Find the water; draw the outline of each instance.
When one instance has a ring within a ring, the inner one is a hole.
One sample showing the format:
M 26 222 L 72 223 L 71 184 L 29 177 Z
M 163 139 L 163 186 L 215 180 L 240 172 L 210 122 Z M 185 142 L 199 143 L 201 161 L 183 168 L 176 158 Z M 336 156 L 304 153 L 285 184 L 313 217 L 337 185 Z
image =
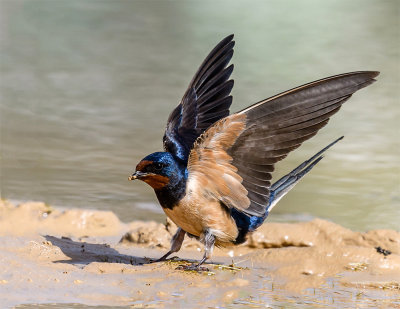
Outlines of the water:
M 1 197 L 7 199 L 44 201 L 52 205 L 113 210 L 122 220 L 147 219 L 161 220 L 164 216 L 151 188 L 144 184 L 127 180 L 137 162 L 147 154 L 162 149 L 161 139 L 168 114 L 178 102 L 197 67 L 212 47 L 224 36 L 234 32 L 237 43 L 233 60 L 235 64 L 235 80 L 233 112 L 264 98 L 313 80 L 340 73 L 358 70 L 378 70 L 382 72 L 377 83 L 357 93 L 316 137 L 309 141 L 278 165 L 278 176 L 286 172 L 339 136 L 345 135 L 345 139 L 328 152 L 324 159 L 274 210 L 271 220 L 300 220 L 316 217 L 326 218 L 353 229 L 397 228 L 400 220 L 399 91 L 399 5 L 397 1 L 309 1 L 303 2 L 283 1 L 253 2 L 250 6 L 247 1 L 13 1 L 2 1 L 1 6 Z

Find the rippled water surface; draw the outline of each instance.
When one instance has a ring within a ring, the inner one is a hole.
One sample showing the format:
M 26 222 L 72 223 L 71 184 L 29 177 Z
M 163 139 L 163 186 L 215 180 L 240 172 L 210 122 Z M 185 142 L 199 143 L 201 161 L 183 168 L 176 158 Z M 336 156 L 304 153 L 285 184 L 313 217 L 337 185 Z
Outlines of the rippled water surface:
M 277 166 L 277 177 L 288 171 L 337 137 L 345 134 L 345 139 L 328 152 L 322 162 L 274 209 L 273 220 L 306 220 L 315 216 L 329 219 L 353 229 L 397 228 L 400 221 L 399 166 L 399 83 L 399 5 L 397 1 L 314 1 L 299 2 L 271 1 L 252 2 L 252 7 L 246 1 L 189 2 L 184 1 L 2 1 L 1 6 L 2 21 L 1 30 L 1 197 L 16 200 L 40 200 L 57 206 L 94 208 L 115 211 L 123 221 L 138 219 L 162 219 L 163 215 L 152 190 L 143 183 L 128 182 L 127 177 L 132 173 L 137 162 L 148 153 L 162 149 L 161 139 L 168 114 L 178 102 L 197 67 L 212 47 L 227 34 L 236 33 L 233 111 L 292 87 L 327 76 L 355 70 L 380 70 L 381 74 L 377 83 L 357 93 L 316 137 L 306 143 Z

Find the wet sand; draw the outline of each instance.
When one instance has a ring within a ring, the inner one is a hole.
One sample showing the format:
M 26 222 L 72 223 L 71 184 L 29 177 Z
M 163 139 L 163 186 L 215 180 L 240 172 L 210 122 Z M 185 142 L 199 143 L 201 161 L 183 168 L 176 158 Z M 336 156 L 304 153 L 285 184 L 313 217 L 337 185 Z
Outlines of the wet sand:
M 165 262 L 151 263 L 169 249 L 169 242 L 176 228 L 169 220 L 165 224 L 138 221 L 127 224 L 122 223 L 113 212 L 76 209 L 55 209 L 42 203 L 25 203 L 18 205 L 5 201 L 0 201 L 0 296 L 3 309 L 24 304 L 49 304 L 79 304 L 76 308 L 92 305 L 143 307 L 180 307 L 184 308 L 213 307 L 245 308 L 250 307 L 301 305 L 308 307 L 328 306 L 337 307 L 365 307 L 400 308 L 400 233 L 393 230 L 374 230 L 363 233 L 355 232 L 328 221 L 317 219 L 303 223 L 266 223 L 241 246 L 215 250 L 212 260 L 206 265 L 209 270 L 201 273 L 176 270 L 179 265 L 196 261 L 202 257 L 202 245 L 193 239 L 185 239 L 183 248 L 174 259 Z

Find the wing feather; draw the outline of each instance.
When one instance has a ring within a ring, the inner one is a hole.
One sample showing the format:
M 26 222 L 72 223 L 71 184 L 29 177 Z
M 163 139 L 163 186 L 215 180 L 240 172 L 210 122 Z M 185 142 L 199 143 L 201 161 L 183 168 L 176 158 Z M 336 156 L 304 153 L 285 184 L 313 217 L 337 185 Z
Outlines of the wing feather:
M 229 80 L 233 70 L 233 65 L 228 66 L 233 54 L 233 48 L 235 44 L 232 34 L 221 41 L 209 54 L 200 66 L 190 83 L 180 103 L 171 113 L 168 119 L 167 125 L 163 139 L 164 149 L 169 152 L 177 159 L 186 164 L 189 154 L 195 140 L 208 128 L 215 122 L 229 115 L 229 109 L 233 99 L 230 95 L 233 85 L 233 80 Z
M 242 184 L 243 179 L 237 172 L 237 168 L 231 164 L 233 158 L 226 152 L 235 142 L 237 138 L 245 128 L 246 124 L 246 116 L 242 115 L 234 114 L 219 121 L 198 138 L 190 154 L 188 164 L 189 177 L 187 183 L 188 191 L 195 190 L 199 190 L 198 194 L 204 195 L 206 191 L 206 198 L 219 201 L 230 208 L 245 209 L 250 205 L 250 201 L 247 196 L 247 190 Z M 200 186 L 191 184 L 201 184 Z
M 340 109 L 343 103 L 347 101 L 354 92 L 373 83 L 379 72 L 353 72 L 330 77 L 298 87 L 252 105 L 238 113 L 247 115 L 247 127 L 237 139 L 235 144 L 228 150 L 228 154 L 233 158 L 232 164 L 238 168 L 237 172 L 243 179 L 243 184 L 247 191 L 252 204 L 244 211 L 249 215 L 262 216 L 269 202 L 270 184 L 266 187 L 262 187 L 259 179 L 261 175 L 248 175 L 248 166 L 255 165 L 254 171 L 257 166 L 274 163 L 286 157 L 288 153 L 299 147 L 305 141 L 312 137 L 323 127 L 328 123 L 330 117 Z M 265 180 L 272 179 L 269 171 L 263 169 Z M 260 205 L 264 205 L 264 209 L 260 209 Z
M 221 119 L 202 134 L 197 140 L 190 154 L 188 165 L 189 176 L 187 185 L 194 190 L 199 190 L 207 193 L 208 198 L 218 200 L 229 208 L 234 208 L 248 215 L 263 216 L 269 201 L 272 173 L 274 169 L 274 164 L 286 157 L 288 153 L 299 147 L 303 142 L 316 134 L 352 95 L 356 91 L 371 84 L 379 73 L 375 72 L 354 72 L 331 77 L 301 86 L 260 102 L 238 113 Z M 214 112 L 208 115 L 212 120 Z M 218 111 L 215 116 L 221 116 Z M 202 186 L 194 186 L 195 183 Z

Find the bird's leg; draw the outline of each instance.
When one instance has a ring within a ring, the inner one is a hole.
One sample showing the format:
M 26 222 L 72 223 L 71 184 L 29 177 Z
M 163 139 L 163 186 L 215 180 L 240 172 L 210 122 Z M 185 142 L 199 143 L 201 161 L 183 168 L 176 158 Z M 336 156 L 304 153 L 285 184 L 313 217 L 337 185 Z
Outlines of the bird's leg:
M 181 248 L 186 232 L 180 228 L 179 227 L 177 231 L 174 235 L 171 241 L 171 248 L 167 253 L 157 260 L 154 262 L 158 262 L 166 260 L 169 255 L 175 252 L 178 252 Z
M 204 234 L 204 240 L 205 252 L 203 257 L 201 261 L 196 265 L 197 264 L 185 265 L 180 265 L 177 269 L 186 270 L 207 271 L 209 271 L 209 269 L 205 267 L 201 267 L 201 266 L 205 261 L 211 257 L 214 248 L 215 240 L 215 236 L 207 229 Z
M 202 259 L 197 266 L 198 267 L 202 265 L 205 261 L 211 257 L 214 248 L 215 240 L 215 236 L 208 231 L 210 230 L 206 230 L 204 237 L 204 241 L 205 251 L 204 255 Z

